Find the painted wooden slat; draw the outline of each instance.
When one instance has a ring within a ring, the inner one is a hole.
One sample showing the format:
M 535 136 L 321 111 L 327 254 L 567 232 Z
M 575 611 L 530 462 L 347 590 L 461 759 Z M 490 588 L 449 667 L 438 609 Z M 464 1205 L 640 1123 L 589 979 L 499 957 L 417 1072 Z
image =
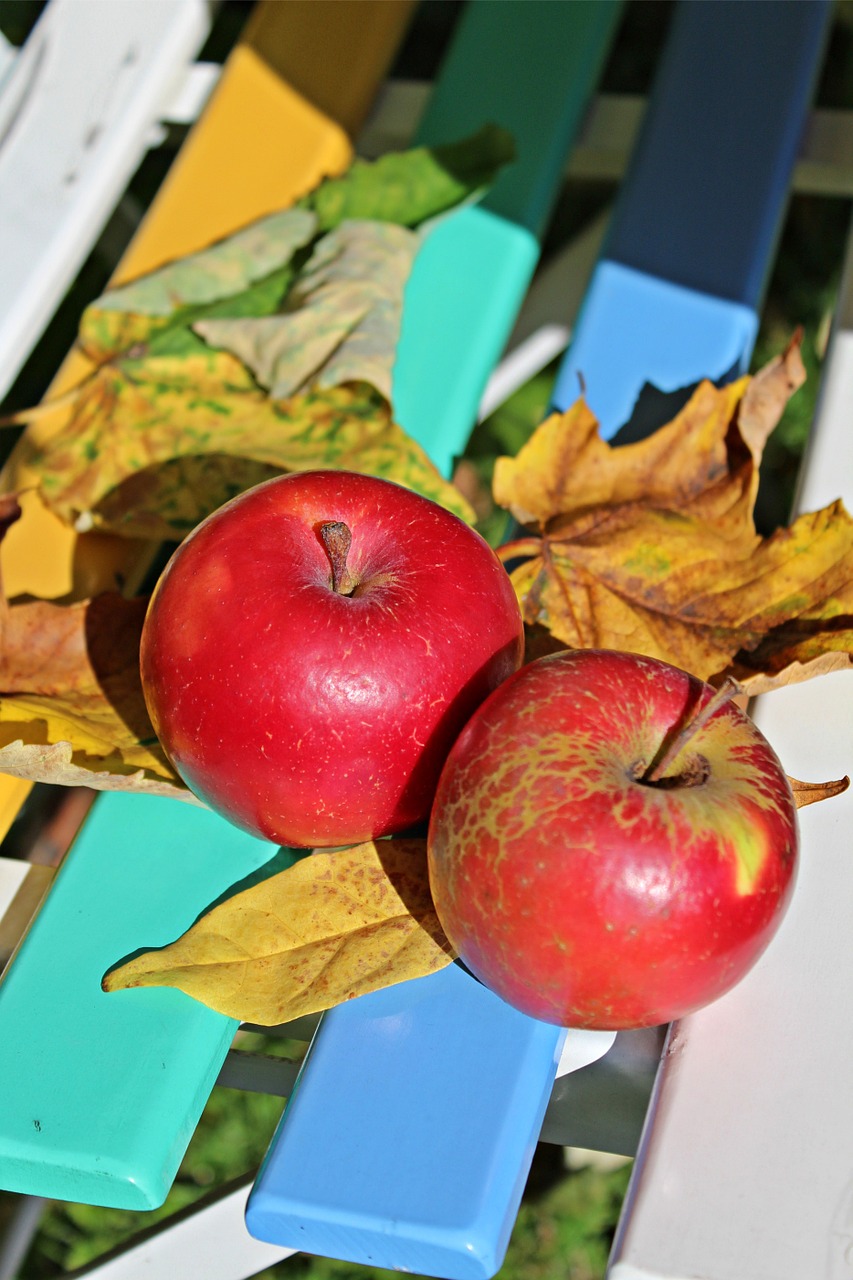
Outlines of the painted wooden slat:
M 626 423 L 647 383 L 666 393 L 677 392 L 704 377 L 718 379 L 744 370 L 758 326 L 758 309 L 778 236 L 826 30 L 828 9 L 818 0 L 800 4 L 741 4 L 723 0 L 722 4 L 697 3 L 680 8 L 604 250 L 585 301 L 581 324 L 556 384 L 553 403 L 562 408 L 576 399 L 582 378 L 586 397 L 608 437 Z M 720 83 L 712 111 L 697 87 L 696 68 L 705 66 L 709 77 L 724 65 L 726 88 Z M 678 111 L 678 127 L 669 131 L 660 126 Z M 598 335 L 614 327 L 611 343 L 602 343 Z
M 292 1254 L 293 1250 L 257 1241 L 247 1234 L 244 1222 L 245 1205 L 252 1178 L 247 1175 L 171 1217 L 156 1229 L 145 1233 L 105 1259 L 98 1259 L 73 1273 L 73 1280 L 137 1280 L 143 1276 L 148 1280 L 174 1280 L 178 1277 L 209 1280 L 246 1280 L 277 1264 Z
M 204 0 L 125 0 L 108 6 L 77 0 L 51 0 L 4 80 L 0 94 L 0 294 L 0 396 L 5 393 L 54 312 L 150 144 L 151 130 L 209 31 L 210 15 Z
M 310 1050 L 310 1059 L 250 1200 L 246 1220 L 253 1234 L 308 1250 L 448 1276 L 473 1277 L 492 1272 L 503 1255 L 564 1041 L 560 1030 L 519 1016 L 454 965 L 433 981 L 410 984 L 334 1009 L 324 1018 Z M 550 201 L 618 14 L 615 6 L 560 6 L 525 3 L 472 3 L 417 137 L 430 142 L 468 132 L 491 119 L 508 127 L 515 137 L 520 159 L 480 206 L 457 213 L 434 228 L 418 256 L 406 293 L 402 337 L 394 374 L 394 403 L 401 421 L 446 471 L 470 433 L 489 372 L 500 354 L 532 274 Z M 338 1178 L 322 1156 L 332 1130 L 348 1136 Z M 451 1159 L 460 1123 L 464 1113 L 468 1141 Z M 606 1050 L 613 1037 L 598 1037 L 592 1057 Z

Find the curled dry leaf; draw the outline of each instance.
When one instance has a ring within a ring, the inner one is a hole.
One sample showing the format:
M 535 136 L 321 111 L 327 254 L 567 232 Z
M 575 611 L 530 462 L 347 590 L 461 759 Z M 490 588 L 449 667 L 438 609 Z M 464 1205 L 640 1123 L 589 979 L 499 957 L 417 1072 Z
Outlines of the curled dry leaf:
M 400 226 L 366 221 L 348 221 L 321 239 L 288 297 L 286 309 L 277 314 L 257 317 L 215 318 L 197 321 L 192 327 L 210 346 L 231 351 L 251 372 L 257 381 L 276 401 L 316 387 L 332 387 L 352 382 L 369 382 L 391 403 L 391 373 L 402 317 L 403 290 L 419 243 L 417 235 Z
M 509 565 L 529 630 L 568 647 L 628 649 L 666 660 L 716 684 L 730 674 L 751 694 L 850 663 L 853 652 L 853 522 L 840 501 L 764 538 L 756 532 L 753 515 L 761 454 L 791 392 L 802 383 L 804 374 L 797 341 L 757 375 L 720 388 L 703 382 L 674 420 L 643 441 L 615 448 L 600 438 L 596 421 L 582 399 L 564 414 L 547 419 L 515 459 L 500 459 L 494 477 L 495 498 L 531 531 L 500 552 Z
M 139 676 L 139 642 L 147 601 L 141 598 L 129 600 L 112 593 L 67 605 L 39 599 L 9 603 L 0 585 L 0 770 L 30 780 L 115 789 L 141 790 L 190 798 L 165 758 L 147 714 Z M 0 498 L 0 538 L 21 513 L 13 494 Z
M 202 807 L 206 807 L 182 783 L 160 780 L 140 769 L 130 774 L 88 767 L 74 762 L 84 754 L 71 741 L 62 741 L 44 745 L 33 742 L 25 742 L 19 738 L 0 747 L 0 772 L 35 782 L 75 787 L 83 786 L 96 790 L 122 791 L 173 798 Z
M 3 627 L 0 651 L 0 746 L 6 749 L 7 771 L 36 780 L 81 783 L 84 778 L 67 776 L 69 764 L 90 772 L 116 775 L 119 786 L 131 775 L 184 789 L 162 752 L 146 711 L 139 675 L 139 640 L 147 600 L 127 600 L 114 592 L 69 605 L 38 600 L 3 606 Z M 44 748 L 70 744 L 71 758 L 64 762 L 58 753 L 45 755 Z M 59 775 L 50 778 L 43 772 L 59 766 Z M 24 772 L 29 758 L 33 772 Z
M 402 839 L 367 843 L 333 852 L 318 852 L 221 903 L 199 919 L 179 940 L 161 950 L 147 951 L 111 970 L 102 981 L 106 991 L 146 986 L 173 986 L 223 1014 L 260 1025 L 272 1025 L 331 1007 L 353 997 L 444 968 L 454 957 L 435 914 L 428 882 L 425 840 Z
M 841 794 L 848 789 L 850 782 L 848 775 L 837 780 L 820 783 L 809 783 L 801 781 L 789 776 L 788 780 L 790 784 L 796 805 L 798 809 L 806 806 Z

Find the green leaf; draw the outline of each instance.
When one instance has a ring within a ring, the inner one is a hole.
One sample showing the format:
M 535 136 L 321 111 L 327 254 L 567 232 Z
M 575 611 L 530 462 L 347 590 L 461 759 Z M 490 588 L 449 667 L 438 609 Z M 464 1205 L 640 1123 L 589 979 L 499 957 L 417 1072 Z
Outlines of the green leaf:
M 461 141 L 431 148 L 421 147 L 387 155 L 373 162 L 357 160 L 343 176 L 326 180 L 300 203 L 316 213 L 320 231 L 329 231 L 347 219 L 370 219 L 414 226 L 458 204 L 491 184 L 502 167 L 514 159 L 515 149 L 511 134 L 498 126 L 486 125 L 474 135 Z

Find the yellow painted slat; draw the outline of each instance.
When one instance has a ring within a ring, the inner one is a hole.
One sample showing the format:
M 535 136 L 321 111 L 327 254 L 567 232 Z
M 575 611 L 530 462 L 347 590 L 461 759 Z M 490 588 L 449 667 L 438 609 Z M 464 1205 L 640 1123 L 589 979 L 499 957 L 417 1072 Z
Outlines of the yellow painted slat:
M 323 24 L 317 23 L 317 0 L 288 0 L 257 6 L 242 38 L 282 78 L 329 118 L 335 120 L 352 138 L 358 133 L 373 102 L 378 81 L 384 77 L 416 8 L 415 0 L 383 0 L 379 5 L 357 0 L 322 0 Z

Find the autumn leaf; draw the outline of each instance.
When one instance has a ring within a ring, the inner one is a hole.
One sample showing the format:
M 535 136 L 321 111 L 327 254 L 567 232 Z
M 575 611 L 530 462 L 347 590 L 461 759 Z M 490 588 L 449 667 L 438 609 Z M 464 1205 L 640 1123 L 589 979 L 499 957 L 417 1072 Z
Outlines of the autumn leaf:
M 147 602 L 141 598 L 128 600 L 115 593 L 68 605 L 37 599 L 10 605 L 3 600 L 0 655 L 0 769 L 36 780 L 83 782 L 84 778 L 68 773 L 71 766 L 90 772 L 129 776 L 168 785 L 173 792 L 185 790 L 164 756 L 146 711 L 138 670 L 139 640 Z
M 531 530 L 503 549 L 527 623 L 540 644 L 543 631 L 562 646 L 623 648 L 663 659 L 716 683 L 732 674 L 750 694 L 835 666 L 849 665 L 853 644 L 853 522 L 840 503 L 801 518 L 764 539 L 756 532 L 753 515 L 762 450 L 789 397 L 805 377 L 796 342 L 759 374 L 720 388 L 703 382 L 677 417 L 646 440 L 619 447 L 602 441 L 593 415 L 583 401 L 545 421 L 515 459 L 500 459 L 494 477 L 495 499 Z
M 178 781 L 160 780 L 144 769 L 128 772 L 115 772 L 115 762 L 112 768 L 98 769 L 90 758 L 92 766 L 76 762 L 88 756 L 68 740 L 43 744 L 18 738 L 0 747 L 0 773 L 7 774 L 33 782 L 75 787 L 84 786 L 94 790 L 116 791 L 168 797 L 204 807 L 203 802 Z
M 391 223 L 410 228 L 452 207 L 492 182 L 500 168 L 514 158 L 511 136 L 497 126 L 486 126 L 473 136 L 444 147 L 420 147 L 385 156 L 374 162 L 356 160 L 345 174 L 324 180 L 294 207 L 268 214 L 196 253 L 168 263 L 142 277 L 111 289 L 89 306 L 82 318 L 78 340 L 85 354 L 96 363 L 141 344 L 153 344 L 155 354 L 190 354 L 202 345 L 192 337 L 192 324 L 203 319 L 264 317 L 278 312 L 296 272 L 296 259 L 320 236 L 351 220 Z
M 23 443 L 28 464 L 39 470 L 43 500 L 64 519 L 83 531 L 97 527 L 131 537 L 179 540 L 222 503 L 252 485 L 282 472 L 321 468 L 348 470 L 393 479 L 442 504 L 466 520 L 472 516 L 466 502 L 441 476 L 424 451 L 393 420 L 388 402 L 366 383 L 315 390 L 281 401 L 273 400 L 257 387 L 245 367 L 229 353 L 208 351 L 201 356 L 130 359 L 103 366 L 77 397 L 73 419 L 64 432 L 44 445 Z
M 356 160 L 343 176 L 325 179 L 301 204 L 317 214 L 321 230 L 331 230 L 346 219 L 370 219 L 414 226 L 447 210 L 491 184 L 502 167 L 515 158 L 515 148 L 511 135 L 497 125 L 485 125 L 473 136 L 442 146 L 413 148 L 405 152 L 388 154 L 375 161 Z
M 191 798 L 161 750 L 146 710 L 139 675 L 139 639 L 146 606 L 145 599 L 126 600 L 115 592 L 69 605 L 41 600 L 27 600 L 10 604 L 0 589 L 0 771 L 37 781 L 139 790 Z M 20 516 L 20 507 L 13 495 L 0 499 L 0 536 Z
M 284 398 L 313 387 L 332 387 L 352 382 L 368 382 L 391 402 L 391 372 L 402 315 L 403 288 L 413 262 L 418 240 L 413 233 L 395 225 L 351 220 L 321 239 L 288 297 L 286 311 L 271 316 L 208 319 L 195 322 L 192 328 L 212 346 L 235 354 L 274 399 Z
M 281 300 L 292 277 L 291 263 L 296 253 L 310 243 L 318 231 L 317 217 L 306 209 L 288 209 L 265 216 L 211 246 L 170 263 L 124 285 L 112 287 L 83 312 L 77 341 L 86 355 L 96 364 L 131 348 L 150 343 L 160 334 L 161 345 L 167 329 L 185 328 L 205 314 L 237 316 L 269 313 Z
M 106 992 L 150 986 L 173 986 L 221 1013 L 260 1025 L 272 1025 L 326 1009 L 361 994 L 440 970 L 454 958 L 439 924 L 429 891 L 425 840 L 404 839 L 368 843 L 332 852 L 320 851 L 221 903 L 199 919 L 179 940 L 160 950 L 147 951 L 109 971 L 102 984 Z
M 83 325 L 89 335 L 97 328 L 101 358 L 112 340 L 135 335 L 127 349 L 106 357 L 72 396 L 62 429 L 22 441 L 21 458 L 38 477 L 44 502 L 61 518 L 81 530 L 107 530 L 133 538 L 180 539 L 223 502 L 274 474 L 312 468 L 336 468 L 385 477 L 407 485 L 471 522 L 472 510 L 456 489 L 442 477 L 423 449 L 394 421 L 389 401 L 391 368 L 399 330 L 403 288 L 412 260 L 416 238 L 402 227 L 347 223 L 320 241 L 294 285 L 282 314 L 202 319 L 175 325 L 164 315 L 162 331 L 143 339 L 139 314 L 112 312 L 101 303 L 97 320 Z M 216 291 L 212 283 L 193 291 L 182 275 L 174 286 L 181 301 Z M 171 286 L 159 283 L 147 299 L 152 306 L 166 306 Z M 144 280 L 128 287 L 138 308 Z M 249 275 L 241 255 L 238 262 L 240 281 Z M 114 315 L 113 330 L 105 332 L 104 317 Z
M 798 809 L 817 802 L 837 796 L 847 790 L 850 784 L 849 777 L 845 776 L 841 779 L 820 783 L 806 783 L 789 776 L 788 779 L 796 805 Z

